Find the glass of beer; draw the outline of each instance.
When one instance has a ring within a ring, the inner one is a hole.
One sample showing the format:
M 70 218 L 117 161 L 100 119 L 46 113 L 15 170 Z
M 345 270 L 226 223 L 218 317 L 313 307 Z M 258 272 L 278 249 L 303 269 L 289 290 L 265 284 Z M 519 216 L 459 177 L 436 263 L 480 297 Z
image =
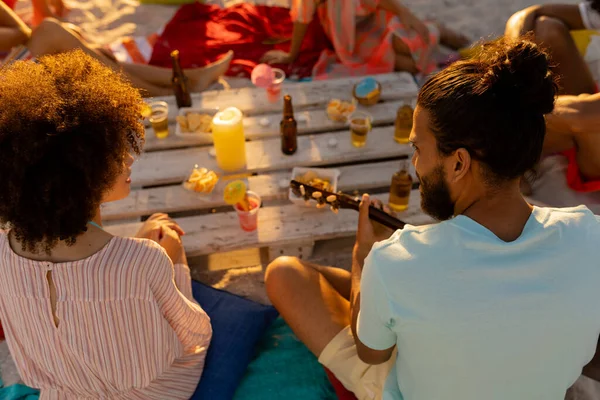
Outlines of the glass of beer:
M 157 101 L 149 104 L 151 112 L 149 119 L 155 133 L 155 135 L 158 139 L 162 139 L 166 138 L 169 134 L 168 109 L 168 104 L 163 101 Z
M 352 145 L 357 148 L 364 147 L 366 143 L 368 133 L 372 130 L 372 116 L 368 113 L 360 111 L 354 113 L 350 115 L 348 120 L 350 125 L 351 139 Z

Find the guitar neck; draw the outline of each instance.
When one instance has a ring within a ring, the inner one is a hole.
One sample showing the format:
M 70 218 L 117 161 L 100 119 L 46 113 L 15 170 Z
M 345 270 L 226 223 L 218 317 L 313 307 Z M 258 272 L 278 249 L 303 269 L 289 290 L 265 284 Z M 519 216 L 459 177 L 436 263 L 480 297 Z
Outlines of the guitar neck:
M 395 217 L 390 215 L 384 211 L 371 205 L 369 208 L 369 218 L 374 221 L 379 223 L 393 230 L 404 229 L 405 223 Z M 360 202 L 347 196 L 344 200 L 340 199 L 340 203 L 342 204 L 342 208 L 349 208 L 354 210 L 359 211 Z

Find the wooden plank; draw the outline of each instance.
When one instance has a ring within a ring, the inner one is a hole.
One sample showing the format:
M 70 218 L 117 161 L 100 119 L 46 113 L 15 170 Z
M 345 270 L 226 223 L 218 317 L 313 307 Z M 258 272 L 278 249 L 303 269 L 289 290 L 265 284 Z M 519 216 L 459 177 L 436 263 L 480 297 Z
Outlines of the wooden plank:
M 276 171 L 291 168 L 297 166 L 316 166 L 330 164 L 357 162 L 365 162 L 385 158 L 405 156 L 412 153 L 410 146 L 396 143 L 393 138 L 394 134 L 394 126 L 374 128 L 368 138 L 366 146 L 362 148 L 356 148 L 351 145 L 349 131 L 336 132 L 298 137 L 298 151 L 293 155 L 289 156 L 283 155 L 280 149 L 280 139 L 269 139 L 246 143 L 247 167 L 248 172 Z M 135 186 L 152 186 L 184 182 L 194 164 L 218 171 L 216 159 L 209 155 L 209 148 L 192 148 L 186 149 L 146 153 L 132 167 L 132 181 Z M 331 147 L 327 144 L 332 138 L 337 141 L 337 147 Z
M 355 234 L 357 222 L 358 213 L 352 210 L 340 210 L 339 214 L 335 214 L 326 210 L 318 210 L 314 208 L 305 208 L 292 205 L 262 208 L 259 212 L 258 229 L 254 232 L 245 232 L 241 230 L 236 213 L 232 212 L 181 218 L 176 220 L 186 232 L 183 240 L 186 252 L 190 257 L 245 248 L 280 246 L 305 241 L 309 239 L 317 241 L 351 236 Z M 434 222 L 431 217 L 424 214 L 420 209 L 420 196 L 418 190 L 413 190 L 408 210 L 398 215 L 400 219 L 415 225 L 420 225 Z M 142 223 L 130 223 L 110 226 L 106 228 L 111 234 L 125 237 L 135 235 Z M 387 203 L 387 195 L 376 197 Z
M 324 107 L 317 109 L 296 112 L 296 118 L 298 122 L 298 131 L 299 135 L 322 132 L 341 130 L 346 129 L 346 124 L 333 121 L 328 118 Z M 146 129 L 146 138 L 145 151 L 153 151 L 205 145 L 212 145 L 212 138 L 188 136 L 182 137 L 175 135 L 175 123 L 169 125 L 170 136 L 164 139 L 156 139 L 152 128 Z M 281 111 L 258 116 L 244 117 L 244 130 L 247 139 L 252 140 L 280 137 L 279 124 L 281 118 Z M 362 110 L 369 112 L 373 117 L 373 126 L 381 126 L 393 124 L 395 120 L 397 109 L 408 102 L 414 107 L 415 100 L 401 100 L 399 101 L 383 102 L 370 107 L 358 107 Z M 260 125 L 263 119 L 270 121 L 268 126 Z
M 157 212 L 165 212 L 169 213 L 221 207 L 226 205 L 218 192 L 219 186 L 215 189 L 214 195 L 205 196 L 185 190 L 181 185 L 134 190 L 126 199 L 102 205 L 102 215 L 103 221 L 110 221 L 118 219 L 132 218 L 150 215 Z M 346 192 L 356 190 L 366 190 L 389 186 L 392 174 L 399 169 L 399 161 L 389 161 L 340 167 L 341 174 L 338 183 L 338 189 Z M 264 202 L 287 198 L 288 194 L 287 183 L 290 178 L 291 171 L 254 176 L 247 178 L 249 189 L 260 195 Z
M 254 115 L 272 112 L 279 112 L 283 106 L 282 100 L 276 103 L 270 103 L 267 98 L 265 90 L 261 88 L 241 88 L 237 89 L 210 91 L 192 94 L 193 106 L 200 108 L 223 108 L 233 106 L 237 107 L 247 115 Z M 306 108 L 324 105 L 332 98 L 351 98 L 353 86 L 365 77 L 348 77 L 344 78 L 295 83 L 285 83 L 282 89 L 282 93 L 292 95 L 295 109 L 300 110 Z M 382 85 L 382 91 L 381 100 L 386 101 L 404 99 L 415 99 L 418 93 L 418 88 L 411 74 L 403 72 L 373 75 Z M 178 112 L 175 101 L 174 96 L 164 96 L 151 99 L 166 101 L 169 106 L 169 119 L 174 120 Z

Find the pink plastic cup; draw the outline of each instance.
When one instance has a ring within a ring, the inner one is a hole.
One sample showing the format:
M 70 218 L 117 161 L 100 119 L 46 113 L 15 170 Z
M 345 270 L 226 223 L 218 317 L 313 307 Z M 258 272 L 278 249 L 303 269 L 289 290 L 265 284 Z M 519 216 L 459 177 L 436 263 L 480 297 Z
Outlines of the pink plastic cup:
M 243 211 L 238 203 L 234 207 L 238 215 L 240 226 L 244 231 L 251 232 L 257 230 L 258 218 L 258 212 L 261 205 L 261 197 L 252 191 L 248 191 L 247 196 L 251 207 L 251 211 Z
M 266 88 L 268 100 L 272 103 L 276 103 L 280 100 L 281 96 L 281 88 L 282 84 L 285 79 L 286 75 L 283 70 L 277 68 L 273 68 L 274 79 L 273 80 L 272 85 Z

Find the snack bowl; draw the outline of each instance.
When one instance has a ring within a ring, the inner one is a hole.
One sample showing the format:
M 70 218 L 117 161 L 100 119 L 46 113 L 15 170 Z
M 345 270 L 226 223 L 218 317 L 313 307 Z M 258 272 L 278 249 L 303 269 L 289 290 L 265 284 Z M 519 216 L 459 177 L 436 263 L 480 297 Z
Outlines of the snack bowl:
M 292 169 L 291 180 L 296 180 L 306 177 L 307 173 L 311 173 L 315 178 L 329 181 L 330 186 L 327 191 L 335 193 L 337 192 L 338 184 L 338 180 L 341 173 L 340 169 L 326 168 L 316 168 L 296 167 Z M 288 199 L 293 203 L 300 206 L 309 207 L 315 207 L 317 203 L 311 200 L 307 205 L 306 201 L 302 198 L 299 198 L 294 195 L 290 188 L 288 195 Z
M 190 171 L 186 179 L 182 184 L 183 189 L 205 196 L 212 194 L 215 187 L 219 181 L 219 176 L 213 171 L 209 170 L 206 168 L 199 168 L 197 164 Z
M 349 116 L 355 111 L 357 107 L 355 99 L 333 98 L 335 99 L 331 99 L 327 105 L 326 110 L 327 115 L 331 120 L 336 122 L 347 123 Z
M 183 137 L 204 137 L 212 139 L 212 132 L 210 127 L 212 124 L 212 119 L 219 110 L 216 108 L 203 108 L 186 107 L 179 109 L 175 132 L 176 136 Z M 187 125 L 188 129 L 182 128 L 182 121 L 185 121 Z M 202 129 L 203 126 L 209 126 L 208 131 Z M 192 119 L 190 117 L 194 115 L 198 117 Z M 190 121 L 192 125 L 190 128 Z

